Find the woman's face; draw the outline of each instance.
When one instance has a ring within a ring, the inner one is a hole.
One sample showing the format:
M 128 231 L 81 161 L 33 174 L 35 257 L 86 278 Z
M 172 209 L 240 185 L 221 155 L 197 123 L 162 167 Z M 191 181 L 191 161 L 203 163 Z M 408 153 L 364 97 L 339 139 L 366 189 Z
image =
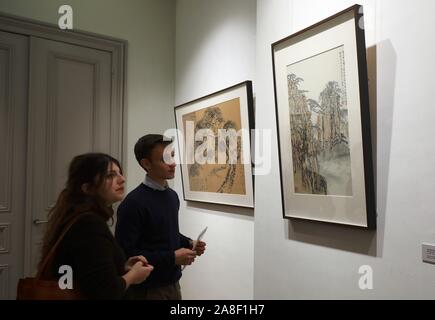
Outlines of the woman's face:
M 103 181 L 99 191 L 99 195 L 108 205 L 112 205 L 112 204 L 121 200 L 124 196 L 124 189 L 125 179 L 122 175 L 119 167 L 114 163 L 110 163 L 108 167 L 106 175 L 103 177 Z

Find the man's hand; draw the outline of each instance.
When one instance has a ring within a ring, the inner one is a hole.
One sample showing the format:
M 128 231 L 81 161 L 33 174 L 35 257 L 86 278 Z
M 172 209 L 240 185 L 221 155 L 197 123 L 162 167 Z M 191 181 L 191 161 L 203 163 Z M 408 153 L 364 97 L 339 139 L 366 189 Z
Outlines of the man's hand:
M 175 251 L 175 264 L 180 265 L 190 265 L 194 262 L 195 258 L 197 255 L 195 251 L 186 248 L 182 248 Z
M 206 247 L 206 243 L 202 241 L 192 240 L 192 247 L 195 252 L 196 252 L 197 256 L 201 256 L 205 251 Z

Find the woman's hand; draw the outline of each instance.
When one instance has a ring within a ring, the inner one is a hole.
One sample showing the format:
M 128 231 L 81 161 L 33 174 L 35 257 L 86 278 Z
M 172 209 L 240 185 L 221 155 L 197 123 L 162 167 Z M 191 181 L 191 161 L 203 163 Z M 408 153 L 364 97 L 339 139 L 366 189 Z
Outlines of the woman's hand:
M 131 270 L 132 267 L 138 262 L 142 262 L 143 267 L 144 266 L 148 266 L 148 262 L 146 258 L 144 256 L 140 255 L 141 256 L 136 256 L 130 257 L 126 263 L 125 264 L 125 270 L 127 271 Z
M 149 265 L 148 262 L 145 266 L 143 262 L 141 259 L 135 262 L 130 268 L 128 272 L 122 276 L 124 279 L 126 283 L 126 288 L 133 284 L 139 284 L 146 280 L 152 271 L 153 270 L 153 266 Z M 136 257 L 131 257 L 134 258 Z

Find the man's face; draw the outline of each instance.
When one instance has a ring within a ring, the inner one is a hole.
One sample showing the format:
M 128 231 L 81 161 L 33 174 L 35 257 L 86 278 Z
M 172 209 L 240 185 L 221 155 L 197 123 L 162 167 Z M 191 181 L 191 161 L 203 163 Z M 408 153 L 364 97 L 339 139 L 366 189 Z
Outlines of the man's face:
M 150 159 L 143 159 L 143 165 L 147 170 L 149 176 L 155 178 L 164 180 L 173 179 L 175 175 L 176 164 L 173 158 L 174 156 L 174 151 L 171 145 L 166 146 L 162 144 L 157 144 L 151 151 Z

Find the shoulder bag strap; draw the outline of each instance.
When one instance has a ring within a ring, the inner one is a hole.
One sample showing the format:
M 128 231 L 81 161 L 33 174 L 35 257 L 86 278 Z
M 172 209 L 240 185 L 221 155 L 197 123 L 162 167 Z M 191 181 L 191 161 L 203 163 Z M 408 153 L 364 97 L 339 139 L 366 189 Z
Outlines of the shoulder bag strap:
M 73 225 L 84 215 L 88 214 L 90 213 L 86 213 L 84 214 L 79 214 L 72 219 L 67 225 L 64 229 L 60 236 L 52 247 L 47 255 L 44 259 L 40 269 L 38 271 L 36 278 L 40 279 L 44 273 L 45 270 L 56 250 L 60 243 L 62 241 L 66 234 Z

